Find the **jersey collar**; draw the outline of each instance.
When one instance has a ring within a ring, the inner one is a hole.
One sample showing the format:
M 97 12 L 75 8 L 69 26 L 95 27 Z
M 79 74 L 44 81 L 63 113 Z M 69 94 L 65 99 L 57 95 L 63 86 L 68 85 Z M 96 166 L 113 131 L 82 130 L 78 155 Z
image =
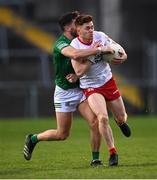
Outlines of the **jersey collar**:
M 79 35 L 77 38 L 82 44 L 87 45 L 91 45 L 92 43 L 93 42 L 87 43 L 83 42 L 79 37 Z

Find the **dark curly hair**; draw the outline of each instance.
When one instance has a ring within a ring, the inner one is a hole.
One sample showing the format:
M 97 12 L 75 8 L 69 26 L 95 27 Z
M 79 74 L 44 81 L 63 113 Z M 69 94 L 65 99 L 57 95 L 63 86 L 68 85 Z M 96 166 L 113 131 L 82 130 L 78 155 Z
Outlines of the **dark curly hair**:
M 77 11 L 72 11 L 74 12 L 69 12 L 62 16 L 59 20 L 59 24 L 62 30 L 64 31 L 64 27 L 69 24 L 75 19 L 77 19 L 75 18 L 79 16 L 79 12 Z

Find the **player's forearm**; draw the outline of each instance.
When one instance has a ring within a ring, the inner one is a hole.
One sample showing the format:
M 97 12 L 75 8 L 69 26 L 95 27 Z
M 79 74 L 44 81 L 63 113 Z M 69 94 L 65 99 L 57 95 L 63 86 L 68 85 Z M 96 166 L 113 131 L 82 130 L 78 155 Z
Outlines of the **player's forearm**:
M 77 60 L 88 57 L 89 56 L 94 55 L 98 53 L 100 53 L 100 49 L 98 48 L 82 49 L 76 49 L 71 46 L 66 46 L 68 47 L 63 48 L 61 52 L 63 55 L 75 60 Z
M 89 49 L 76 49 L 73 55 L 73 58 L 72 59 L 76 60 L 84 58 L 87 58 L 89 56 L 98 54 L 99 52 L 98 48 L 93 48 Z

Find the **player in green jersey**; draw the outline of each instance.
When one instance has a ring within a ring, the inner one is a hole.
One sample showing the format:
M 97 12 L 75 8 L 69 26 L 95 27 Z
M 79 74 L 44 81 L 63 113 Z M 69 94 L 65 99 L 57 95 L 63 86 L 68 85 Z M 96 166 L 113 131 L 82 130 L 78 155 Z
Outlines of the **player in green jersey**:
M 26 160 L 30 160 L 35 146 L 39 141 L 54 141 L 65 140 L 69 135 L 71 127 L 73 113 L 77 108 L 80 113 L 87 121 L 90 127 L 91 131 L 91 140 L 92 156 L 92 160 L 91 165 L 93 166 L 102 165 L 102 163 L 99 159 L 100 135 L 98 128 L 98 121 L 96 117 L 89 107 L 89 106 L 82 91 L 79 87 L 79 83 L 78 78 L 75 74 L 71 62 L 70 58 L 78 60 L 89 56 L 98 54 L 106 52 L 110 52 L 110 49 L 102 49 L 98 46 L 99 42 L 95 44 L 93 48 L 85 50 L 80 50 L 82 49 L 77 50 L 70 46 L 71 40 L 76 36 L 75 25 L 74 23 L 77 16 L 78 16 L 78 12 L 73 12 L 65 14 L 60 20 L 59 23 L 64 33 L 59 37 L 54 46 L 53 59 L 55 70 L 55 74 L 56 78 L 55 80 L 56 86 L 54 94 L 54 100 L 56 115 L 57 125 L 57 129 L 51 129 L 38 134 L 29 134 L 26 138 L 24 149 L 24 156 Z

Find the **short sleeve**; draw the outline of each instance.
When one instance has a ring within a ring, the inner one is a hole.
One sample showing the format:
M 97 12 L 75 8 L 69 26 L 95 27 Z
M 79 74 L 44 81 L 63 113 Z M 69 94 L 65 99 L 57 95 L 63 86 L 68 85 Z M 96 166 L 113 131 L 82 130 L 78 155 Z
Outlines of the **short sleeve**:
M 113 40 L 107 35 L 103 32 L 101 32 L 99 31 L 100 36 L 101 34 L 101 39 L 103 39 L 104 45 L 104 46 L 109 45 L 113 43 Z
M 76 38 L 72 40 L 70 44 L 73 48 L 78 49 L 79 47 L 77 45 L 77 39 Z
M 70 45 L 66 42 L 64 41 L 60 41 L 58 42 L 57 42 L 55 47 L 57 51 L 61 52 L 62 49 Z

